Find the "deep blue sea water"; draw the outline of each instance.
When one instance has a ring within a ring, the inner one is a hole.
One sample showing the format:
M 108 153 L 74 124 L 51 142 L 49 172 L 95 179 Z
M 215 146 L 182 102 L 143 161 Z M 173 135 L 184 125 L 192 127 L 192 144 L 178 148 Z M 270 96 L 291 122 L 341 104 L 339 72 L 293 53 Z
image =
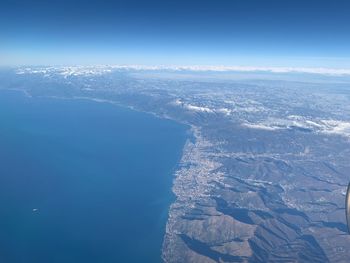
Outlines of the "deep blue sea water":
M 86 263 L 135 262 L 160 262 L 161 249 L 168 209 L 173 197 L 171 191 L 174 170 L 181 156 L 181 152 L 187 136 L 185 127 L 174 122 L 156 118 L 150 115 L 107 104 L 80 100 L 66 100 L 43 98 L 27 98 L 21 92 L 0 91 L 0 263 Z

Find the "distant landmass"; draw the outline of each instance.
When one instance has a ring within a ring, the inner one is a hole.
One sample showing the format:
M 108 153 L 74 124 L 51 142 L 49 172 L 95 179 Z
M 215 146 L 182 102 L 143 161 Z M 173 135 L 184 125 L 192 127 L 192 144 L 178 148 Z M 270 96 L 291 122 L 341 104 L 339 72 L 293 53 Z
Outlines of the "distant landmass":
M 350 79 L 346 72 L 302 71 L 285 71 L 248 69 L 244 71 L 234 68 L 223 70 L 208 68 L 199 70 L 195 68 L 146 68 L 101 66 L 97 67 L 23 67 L 0 70 L 0 88 L 4 90 L 14 90 L 22 92 L 29 98 L 56 98 L 74 100 L 84 100 L 127 107 L 136 111 L 147 113 L 182 124 L 190 130 L 186 140 L 180 136 L 184 146 L 174 173 L 172 188 L 175 198 L 170 206 L 164 231 L 162 250 L 158 256 L 165 262 L 345 262 L 350 258 L 350 237 L 347 232 L 344 207 L 346 190 L 350 177 Z M 43 209 L 33 204 L 29 209 L 31 213 L 41 214 Z M 153 186 L 145 182 L 140 189 Z M 178 128 L 170 124 L 168 132 Z M 158 165 L 162 165 L 163 159 L 159 157 Z M 169 140 L 163 144 L 172 144 Z M 136 243 L 139 237 L 133 237 Z

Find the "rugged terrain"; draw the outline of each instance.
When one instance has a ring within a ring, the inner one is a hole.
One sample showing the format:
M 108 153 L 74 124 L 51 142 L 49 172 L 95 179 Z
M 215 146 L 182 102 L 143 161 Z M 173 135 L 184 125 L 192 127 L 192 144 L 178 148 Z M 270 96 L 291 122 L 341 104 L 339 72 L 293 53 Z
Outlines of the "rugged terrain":
M 190 134 L 184 149 L 182 158 L 175 176 L 173 190 L 177 198 L 170 208 L 161 258 L 166 262 L 347 262 L 350 257 L 350 237 L 347 232 L 344 207 L 346 187 L 350 179 L 350 83 L 347 78 L 320 75 L 307 77 L 296 74 L 292 75 L 260 74 L 245 76 L 235 74 L 191 71 L 112 67 L 53 67 L 19 68 L 1 71 L 1 88 L 21 90 L 29 96 L 47 96 L 71 99 L 87 99 L 103 102 L 119 104 L 174 120 L 189 126 Z

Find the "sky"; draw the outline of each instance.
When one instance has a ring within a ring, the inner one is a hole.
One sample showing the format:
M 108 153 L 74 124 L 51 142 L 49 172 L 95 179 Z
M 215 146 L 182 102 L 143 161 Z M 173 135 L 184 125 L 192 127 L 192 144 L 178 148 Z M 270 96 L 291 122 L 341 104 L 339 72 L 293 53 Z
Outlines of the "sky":
M 215 65 L 238 66 L 309 67 L 350 68 L 350 0 L 187 0 L 124 0 L 84 0 L 46 0 L 1 0 L 0 9 L 0 59 L 2 64 L 52 65 L 116 64 L 163 65 Z

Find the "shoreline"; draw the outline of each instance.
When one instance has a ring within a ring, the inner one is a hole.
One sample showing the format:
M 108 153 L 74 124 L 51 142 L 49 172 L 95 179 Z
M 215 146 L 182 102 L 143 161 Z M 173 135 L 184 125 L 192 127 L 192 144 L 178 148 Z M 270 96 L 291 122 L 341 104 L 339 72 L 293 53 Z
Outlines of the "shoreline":
M 34 96 L 30 94 L 31 93 L 24 89 L 15 89 L 7 88 L 1 90 L 13 91 L 22 93 L 26 97 L 31 99 L 35 97 L 39 98 L 43 98 L 63 100 L 84 100 L 93 102 L 98 103 L 104 103 L 109 104 L 129 110 L 142 113 L 148 114 L 159 119 L 169 120 L 184 126 L 186 131 L 186 140 L 183 146 L 177 163 L 171 172 L 172 177 L 171 190 L 172 198 L 171 202 L 168 206 L 163 238 L 162 238 L 160 250 L 160 262 L 169 262 L 165 260 L 167 253 L 165 252 L 165 248 L 169 242 L 169 238 L 173 240 L 173 234 L 174 234 L 172 230 L 174 226 L 172 211 L 177 209 L 179 205 L 178 202 L 184 202 L 180 199 L 184 196 L 179 193 L 179 188 L 181 188 L 181 178 L 178 178 L 183 170 L 183 169 L 187 164 L 185 160 L 189 153 L 196 145 L 196 144 L 200 138 L 199 133 L 199 128 L 197 127 L 170 117 L 168 116 L 160 115 L 154 112 L 150 112 L 139 109 L 131 105 L 127 105 L 116 101 L 96 98 L 90 97 L 75 97 L 45 96 Z M 185 197 L 188 198 L 189 196 Z

